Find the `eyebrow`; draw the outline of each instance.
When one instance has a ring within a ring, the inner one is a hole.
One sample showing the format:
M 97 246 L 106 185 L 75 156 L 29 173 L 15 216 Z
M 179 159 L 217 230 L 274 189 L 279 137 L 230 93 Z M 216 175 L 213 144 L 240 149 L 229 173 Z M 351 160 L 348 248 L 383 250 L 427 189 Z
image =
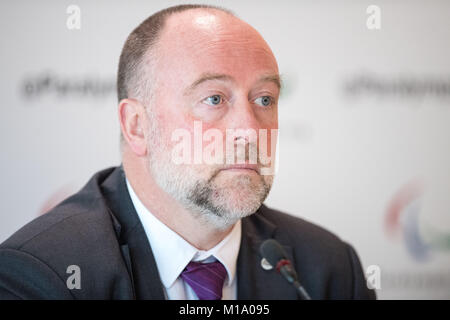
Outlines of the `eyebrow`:
M 232 77 L 228 75 L 224 74 L 210 73 L 204 73 L 186 89 L 185 94 L 188 94 L 198 86 L 203 83 L 209 81 L 216 80 L 229 81 L 233 82 L 234 81 Z
M 280 75 L 276 74 L 272 74 L 274 75 L 269 75 L 261 77 L 258 81 L 259 82 L 273 82 L 278 88 L 280 90 L 282 86 L 282 81 Z
M 198 86 L 203 83 L 209 81 L 217 80 L 235 82 L 234 78 L 229 75 L 224 74 L 210 73 L 204 73 L 185 90 L 185 94 L 187 95 L 188 94 Z M 271 82 L 275 84 L 278 88 L 279 89 L 281 89 L 282 84 L 280 76 L 278 74 L 275 74 L 271 75 L 266 75 L 257 80 L 257 82 Z

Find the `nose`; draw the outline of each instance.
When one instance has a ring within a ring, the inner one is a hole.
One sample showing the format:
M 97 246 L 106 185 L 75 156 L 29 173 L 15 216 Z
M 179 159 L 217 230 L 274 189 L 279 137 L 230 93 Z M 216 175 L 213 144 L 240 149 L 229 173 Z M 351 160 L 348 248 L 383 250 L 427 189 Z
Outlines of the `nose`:
M 263 127 L 263 124 L 257 114 L 252 103 L 246 100 L 235 103 L 229 110 L 226 124 L 228 129 L 241 129 L 245 130 L 252 129 L 257 131 Z

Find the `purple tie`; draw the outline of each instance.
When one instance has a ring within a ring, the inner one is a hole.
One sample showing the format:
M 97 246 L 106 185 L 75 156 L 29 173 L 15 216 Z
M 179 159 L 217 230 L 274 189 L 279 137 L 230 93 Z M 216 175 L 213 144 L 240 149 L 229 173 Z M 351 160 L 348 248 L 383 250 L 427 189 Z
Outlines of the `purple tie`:
M 220 300 L 222 297 L 223 284 L 227 274 L 225 267 L 218 261 L 210 263 L 203 263 L 191 261 L 181 274 L 182 279 L 194 290 L 200 300 Z

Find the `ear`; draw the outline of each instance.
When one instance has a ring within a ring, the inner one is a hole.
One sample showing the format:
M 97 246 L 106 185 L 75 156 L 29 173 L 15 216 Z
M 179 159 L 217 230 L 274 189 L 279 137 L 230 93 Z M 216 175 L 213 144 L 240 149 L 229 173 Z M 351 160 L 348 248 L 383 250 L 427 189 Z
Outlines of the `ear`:
M 120 101 L 118 111 L 119 121 L 123 137 L 130 148 L 137 156 L 141 157 L 147 155 L 147 145 L 145 135 L 147 131 L 146 124 L 147 126 L 146 111 L 144 105 L 136 99 L 124 99 Z

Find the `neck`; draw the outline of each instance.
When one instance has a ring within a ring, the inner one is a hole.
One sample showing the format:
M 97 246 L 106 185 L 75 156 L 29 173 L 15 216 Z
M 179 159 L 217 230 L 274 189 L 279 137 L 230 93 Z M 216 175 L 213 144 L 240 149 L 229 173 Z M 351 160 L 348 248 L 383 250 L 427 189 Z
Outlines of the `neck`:
M 157 185 L 147 167 L 145 158 L 137 158 L 124 151 L 122 159 L 124 171 L 129 182 L 137 196 L 143 204 L 154 216 L 196 248 L 200 250 L 208 250 L 216 245 L 230 233 L 232 227 L 225 230 L 220 230 L 209 224 L 204 223 L 195 218 L 195 214 L 184 207 Z

